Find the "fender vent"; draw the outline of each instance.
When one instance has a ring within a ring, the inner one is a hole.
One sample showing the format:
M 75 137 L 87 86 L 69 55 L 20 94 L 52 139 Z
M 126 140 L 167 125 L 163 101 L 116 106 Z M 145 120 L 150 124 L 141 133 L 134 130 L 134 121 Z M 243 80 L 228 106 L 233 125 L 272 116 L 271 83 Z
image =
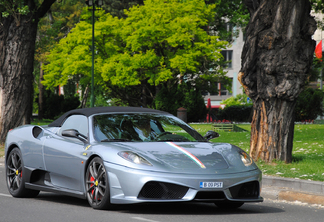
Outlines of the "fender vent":
M 37 126 L 35 126 L 34 128 L 33 126 L 32 133 L 34 137 L 34 138 L 38 138 L 39 135 L 43 132 L 42 128 L 41 128 Z

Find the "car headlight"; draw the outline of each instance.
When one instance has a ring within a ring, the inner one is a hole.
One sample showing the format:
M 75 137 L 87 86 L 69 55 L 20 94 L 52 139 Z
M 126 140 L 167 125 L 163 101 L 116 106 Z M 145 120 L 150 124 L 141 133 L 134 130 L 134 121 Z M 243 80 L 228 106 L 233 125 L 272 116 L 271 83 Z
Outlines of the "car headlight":
M 239 153 L 242 161 L 245 166 L 250 166 L 253 162 L 252 158 L 246 153 L 246 152 L 242 151 Z
M 152 164 L 148 161 L 142 157 L 135 153 L 130 151 L 122 151 L 118 153 L 118 155 L 125 159 L 126 160 L 127 160 L 133 163 L 143 165 L 152 166 Z

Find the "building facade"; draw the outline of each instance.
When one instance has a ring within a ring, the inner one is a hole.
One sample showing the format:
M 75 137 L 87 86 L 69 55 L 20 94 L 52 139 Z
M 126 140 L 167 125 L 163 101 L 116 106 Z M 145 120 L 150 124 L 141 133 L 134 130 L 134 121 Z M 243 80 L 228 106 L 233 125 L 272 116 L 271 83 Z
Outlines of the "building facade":
M 238 37 L 234 39 L 233 43 L 232 43 L 230 48 L 222 51 L 222 54 L 226 62 L 227 61 L 231 61 L 225 70 L 227 71 L 227 75 L 232 81 L 232 90 L 230 91 L 223 87 L 221 83 L 216 83 L 219 92 L 214 94 L 208 92 L 204 93 L 203 97 L 206 105 L 209 98 L 210 99 L 212 108 L 217 108 L 221 107 L 221 102 L 232 96 L 235 96 L 243 93 L 243 89 L 238 79 L 238 74 L 240 70 L 241 66 L 241 55 L 244 44 L 244 39 L 242 30 L 240 28 Z

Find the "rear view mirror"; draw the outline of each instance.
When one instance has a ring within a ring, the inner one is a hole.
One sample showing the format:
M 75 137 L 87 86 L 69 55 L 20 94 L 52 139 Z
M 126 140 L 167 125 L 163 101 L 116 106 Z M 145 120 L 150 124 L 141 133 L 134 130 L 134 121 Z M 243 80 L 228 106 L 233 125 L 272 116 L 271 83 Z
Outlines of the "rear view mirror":
M 62 136 L 76 138 L 80 140 L 85 143 L 86 143 L 88 138 L 84 135 L 78 132 L 80 131 L 73 129 L 66 129 L 68 130 L 64 130 L 62 133 Z
M 215 132 L 216 131 L 209 130 L 204 137 L 205 139 L 210 140 L 214 138 L 215 138 L 219 137 L 219 133 Z

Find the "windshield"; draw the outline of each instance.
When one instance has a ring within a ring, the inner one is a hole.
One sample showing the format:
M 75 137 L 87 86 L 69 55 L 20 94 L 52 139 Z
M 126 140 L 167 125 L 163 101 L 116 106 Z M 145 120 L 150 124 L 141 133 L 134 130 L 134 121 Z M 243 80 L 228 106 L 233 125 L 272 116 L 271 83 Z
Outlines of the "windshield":
M 192 141 L 206 141 L 198 132 L 181 120 L 171 115 L 170 116 L 158 114 L 106 114 L 94 116 L 94 136 L 96 140 L 101 142 L 132 141 L 150 142 L 165 141 L 183 142 Z

